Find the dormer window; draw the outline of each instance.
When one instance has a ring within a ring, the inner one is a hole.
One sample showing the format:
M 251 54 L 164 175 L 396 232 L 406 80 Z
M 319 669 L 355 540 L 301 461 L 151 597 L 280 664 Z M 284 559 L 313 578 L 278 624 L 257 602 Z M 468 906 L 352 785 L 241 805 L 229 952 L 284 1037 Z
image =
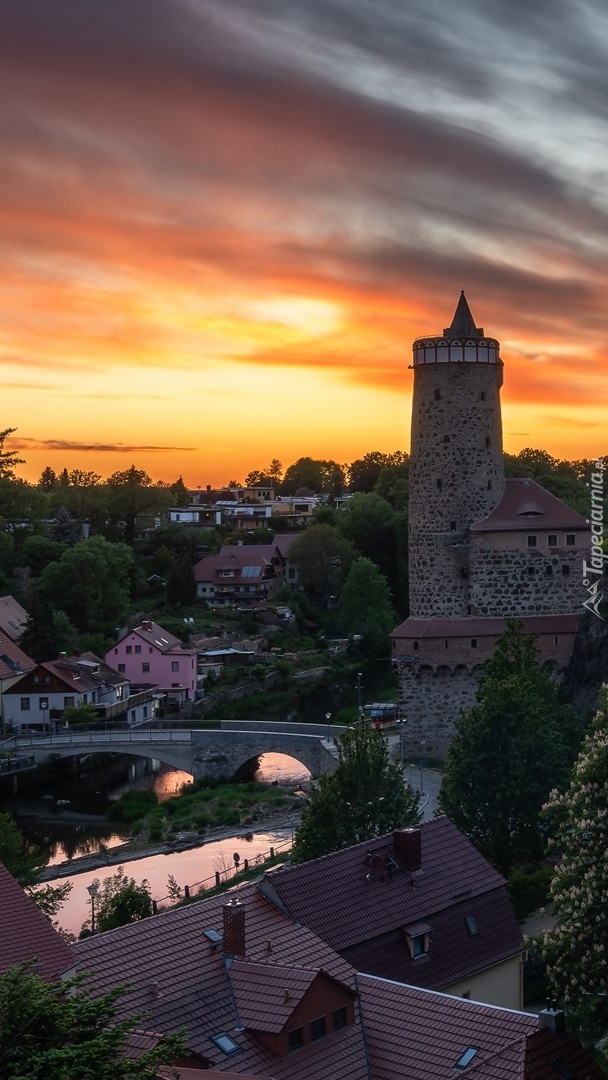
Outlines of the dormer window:
M 346 1027 L 348 1022 L 348 1012 L 345 1006 L 333 1011 L 333 1027 L 334 1031 Z
M 288 1044 L 289 1052 L 292 1052 L 301 1048 L 304 1044 L 304 1029 L 303 1026 L 292 1030 L 288 1034 Z
M 427 954 L 429 950 L 431 932 L 432 928 L 427 923 L 416 923 L 404 928 L 407 946 L 412 959 L 417 959 Z
M 325 1015 L 316 1019 L 311 1022 L 311 1041 L 316 1041 L 319 1039 L 324 1037 L 326 1033 L 326 1020 Z

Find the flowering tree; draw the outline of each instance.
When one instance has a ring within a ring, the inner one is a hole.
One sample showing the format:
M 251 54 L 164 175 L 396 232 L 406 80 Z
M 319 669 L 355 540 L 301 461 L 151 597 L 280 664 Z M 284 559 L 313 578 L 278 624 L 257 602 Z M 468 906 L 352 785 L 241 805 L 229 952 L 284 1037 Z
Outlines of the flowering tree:
M 550 893 L 557 926 L 545 935 L 548 980 L 554 994 L 566 1010 L 588 1031 L 606 1030 L 608 1023 L 608 909 L 606 902 L 608 886 L 608 691 L 604 689 L 600 709 L 574 768 L 570 787 L 562 794 L 553 791 L 544 812 L 554 829 L 550 844 L 559 859 L 554 872 Z

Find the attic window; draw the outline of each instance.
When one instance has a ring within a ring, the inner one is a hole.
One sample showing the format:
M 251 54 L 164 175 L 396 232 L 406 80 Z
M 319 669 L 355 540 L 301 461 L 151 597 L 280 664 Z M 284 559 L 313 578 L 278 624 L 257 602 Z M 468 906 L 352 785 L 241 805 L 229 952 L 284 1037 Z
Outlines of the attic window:
M 478 1052 L 478 1048 L 468 1047 L 455 1064 L 454 1068 L 461 1069 L 465 1069 L 471 1062 Z
M 324 1037 L 326 1033 L 326 1022 L 325 1015 L 316 1019 L 311 1022 L 311 1041 L 316 1041 L 319 1039 Z
M 474 936 L 479 933 L 477 925 L 475 920 L 473 916 L 467 915 L 469 916 L 465 916 L 465 923 L 469 936 Z
M 290 1031 L 288 1034 L 288 1044 L 289 1052 L 291 1052 L 301 1048 L 304 1044 L 304 1027 L 300 1027 Z
M 416 923 L 405 927 L 404 929 L 407 945 L 412 959 L 416 959 L 427 954 L 429 950 L 430 940 L 430 936 L 432 928 L 426 923 Z
M 239 1050 L 238 1044 L 225 1032 L 221 1032 L 210 1037 L 215 1045 L 227 1055 L 231 1055 Z

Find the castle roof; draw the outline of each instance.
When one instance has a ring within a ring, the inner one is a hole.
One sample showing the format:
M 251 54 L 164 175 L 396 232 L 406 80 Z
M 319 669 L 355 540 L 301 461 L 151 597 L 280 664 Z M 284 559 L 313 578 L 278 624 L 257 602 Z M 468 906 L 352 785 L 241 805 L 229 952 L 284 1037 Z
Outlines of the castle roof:
M 408 618 L 391 633 L 392 638 L 412 638 L 423 639 L 469 637 L 501 637 L 506 632 L 509 619 L 498 617 L 463 617 L 461 618 L 436 618 L 432 619 Z M 533 635 L 552 634 L 575 634 L 581 617 L 580 613 L 554 615 L 522 616 L 516 617 L 517 621 L 522 623 L 524 633 Z
M 484 519 L 471 525 L 471 532 L 490 532 L 522 530 L 528 532 L 532 529 L 588 529 L 589 525 L 585 518 L 542 487 L 532 479 L 511 478 L 506 480 L 503 496 L 493 511 Z
M 445 338 L 472 338 L 483 337 L 483 328 L 479 328 L 475 326 L 475 322 L 463 290 L 462 289 L 452 322 L 450 327 L 444 329 L 443 333 Z

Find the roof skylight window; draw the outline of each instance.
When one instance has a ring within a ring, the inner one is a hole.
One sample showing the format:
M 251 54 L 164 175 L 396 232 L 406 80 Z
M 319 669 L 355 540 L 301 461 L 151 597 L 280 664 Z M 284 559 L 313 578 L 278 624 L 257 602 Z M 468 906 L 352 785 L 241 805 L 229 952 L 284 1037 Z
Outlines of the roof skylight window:
M 215 1045 L 227 1055 L 233 1054 L 240 1049 L 238 1045 L 226 1032 L 221 1032 L 210 1037 Z
M 474 916 L 468 915 L 465 918 L 465 924 L 467 929 L 470 936 L 476 936 L 479 932 Z
M 454 1067 L 458 1069 L 465 1069 L 471 1062 L 478 1052 L 478 1048 L 469 1047 L 463 1053 L 456 1063 Z

